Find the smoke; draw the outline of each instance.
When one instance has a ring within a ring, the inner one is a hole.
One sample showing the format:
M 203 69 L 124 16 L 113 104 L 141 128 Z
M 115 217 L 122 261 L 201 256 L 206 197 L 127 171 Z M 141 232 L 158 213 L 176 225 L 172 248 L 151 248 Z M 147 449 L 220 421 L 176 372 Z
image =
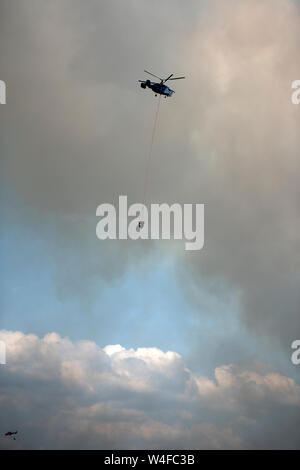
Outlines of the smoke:
M 1 33 L 1 69 L 8 88 L 8 103 L 1 118 L 2 178 L 13 191 L 22 211 L 21 201 L 33 211 L 38 231 L 41 217 L 53 217 L 56 225 L 47 232 L 51 252 L 57 265 L 57 288 L 61 295 L 76 295 L 91 296 L 91 291 L 86 287 L 95 273 L 109 279 L 123 275 L 127 267 L 138 262 L 145 255 L 147 261 L 153 247 L 150 243 L 138 248 L 131 244 L 104 249 L 95 238 L 95 209 L 102 202 L 116 203 L 119 195 L 126 194 L 134 203 L 142 199 L 145 165 L 155 104 L 153 95 L 138 88 L 136 81 L 144 76 L 142 70 L 147 67 L 159 74 L 186 74 L 187 80 L 176 83 L 174 99 L 162 101 L 149 178 L 149 201 L 205 203 L 205 247 L 200 253 L 181 256 L 178 282 L 191 302 L 198 303 L 197 287 L 203 278 L 223 283 L 238 295 L 245 324 L 251 331 L 276 343 L 289 344 L 300 327 L 299 260 L 299 108 L 291 103 L 291 82 L 300 77 L 297 62 L 300 36 L 298 3 L 287 0 L 190 2 L 183 6 L 181 2 L 151 3 L 131 2 L 125 6 L 122 2 L 52 2 L 28 1 L 2 2 L 1 8 L 5 16 Z M 21 215 L 21 223 L 31 225 L 33 219 Z M 178 255 L 172 248 L 166 247 L 172 257 Z

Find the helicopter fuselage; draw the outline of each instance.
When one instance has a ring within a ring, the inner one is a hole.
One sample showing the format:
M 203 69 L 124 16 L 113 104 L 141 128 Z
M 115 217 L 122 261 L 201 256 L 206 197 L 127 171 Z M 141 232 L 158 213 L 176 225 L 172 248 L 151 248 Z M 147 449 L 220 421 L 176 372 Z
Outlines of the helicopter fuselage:
M 173 95 L 174 91 L 175 90 L 172 90 L 167 86 L 163 84 L 154 82 L 150 82 L 150 80 L 148 80 L 146 81 L 141 83 L 141 87 L 144 88 L 148 87 L 149 88 L 156 94 L 158 94 L 168 97 L 166 96 L 170 97 Z
M 170 97 L 176 92 L 167 86 L 164 84 L 169 80 L 177 80 L 186 78 L 184 77 L 176 77 L 172 76 L 175 74 L 171 74 L 166 78 L 164 79 L 146 70 L 144 70 L 144 72 L 160 80 L 160 82 L 153 82 L 148 79 L 146 80 L 139 80 L 143 89 L 150 88 L 157 96 L 157 94 L 165 96 L 165 98 Z

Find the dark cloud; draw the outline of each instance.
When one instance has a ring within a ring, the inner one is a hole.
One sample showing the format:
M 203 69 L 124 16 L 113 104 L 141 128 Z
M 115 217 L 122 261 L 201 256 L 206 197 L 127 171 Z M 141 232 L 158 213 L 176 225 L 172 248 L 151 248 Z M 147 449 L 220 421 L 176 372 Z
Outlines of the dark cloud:
M 299 147 L 298 114 L 290 99 L 290 83 L 298 74 L 296 61 L 299 38 L 299 7 L 291 2 L 266 0 L 262 2 L 211 2 L 210 6 L 193 2 L 184 8 L 180 2 L 160 4 L 133 2 L 128 4 L 89 1 L 83 7 L 81 2 L 4 2 L 3 7 L 6 20 L 2 34 L 2 66 L 8 86 L 9 98 L 1 138 L 5 151 L 2 160 L 3 176 L 13 185 L 19 196 L 33 206 L 61 213 L 89 214 L 92 219 L 100 202 L 116 202 L 119 194 L 127 194 L 132 201 L 140 200 L 143 193 L 144 168 L 154 103 L 153 97 L 137 88 L 136 81 L 145 66 L 159 73 L 177 72 L 187 74 L 186 82 L 178 84 L 175 98 L 162 106 L 150 177 L 149 200 L 206 202 L 206 243 L 204 251 L 187 259 L 187 270 L 191 261 L 204 275 L 222 277 L 240 291 L 247 324 L 257 333 L 281 336 L 285 343 L 299 326 L 299 230 L 298 151 Z

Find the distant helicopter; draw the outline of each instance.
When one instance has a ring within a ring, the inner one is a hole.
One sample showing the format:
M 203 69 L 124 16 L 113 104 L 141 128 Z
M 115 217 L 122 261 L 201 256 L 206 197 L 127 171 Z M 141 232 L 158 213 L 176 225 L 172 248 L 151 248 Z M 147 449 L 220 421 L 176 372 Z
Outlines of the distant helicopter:
M 168 77 L 165 79 L 163 79 L 151 73 L 146 70 L 143 71 L 159 79 L 161 83 L 153 82 L 149 81 L 151 80 L 139 80 L 143 89 L 146 89 L 146 87 L 150 88 L 155 94 L 156 97 L 158 93 L 159 94 L 165 96 L 165 98 L 173 96 L 174 90 L 172 90 L 167 86 L 165 84 L 168 80 L 172 80 L 183 79 L 186 77 L 178 77 L 170 78 L 174 76 L 172 74 Z
M 12 436 L 18 434 L 18 431 L 9 431 L 5 433 L 4 436 L 8 437 L 12 437 Z M 13 440 L 17 440 L 16 439 L 14 436 L 13 439 Z

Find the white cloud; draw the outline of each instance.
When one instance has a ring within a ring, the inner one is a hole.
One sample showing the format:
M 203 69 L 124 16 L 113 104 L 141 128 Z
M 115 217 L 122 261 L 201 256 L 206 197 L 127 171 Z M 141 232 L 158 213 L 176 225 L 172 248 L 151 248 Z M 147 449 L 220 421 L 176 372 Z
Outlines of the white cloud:
M 111 345 L 101 348 L 91 341 L 82 341 L 75 343 L 54 333 L 49 334 L 40 339 L 34 335 L 1 330 L 0 338 L 7 346 L 7 365 L 1 368 L 2 382 L 0 398 L 0 406 L 3 422 L 7 428 L 18 428 L 21 433 L 16 445 L 27 448 L 196 448 L 240 448 L 251 447 L 251 441 L 247 442 L 247 432 L 257 429 L 265 419 L 276 417 L 279 410 L 288 408 L 299 414 L 300 406 L 300 387 L 292 379 L 273 372 L 249 371 L 233 365 L 226 365 L 216 368 L 214 379 L 198 376 L 186 367 L 180 355 L 175 352 L 164 352 L 156 348 L 126 349 L 119 345 Z M 6 447 L 6 441 L 2 440 L 1 445 Z

